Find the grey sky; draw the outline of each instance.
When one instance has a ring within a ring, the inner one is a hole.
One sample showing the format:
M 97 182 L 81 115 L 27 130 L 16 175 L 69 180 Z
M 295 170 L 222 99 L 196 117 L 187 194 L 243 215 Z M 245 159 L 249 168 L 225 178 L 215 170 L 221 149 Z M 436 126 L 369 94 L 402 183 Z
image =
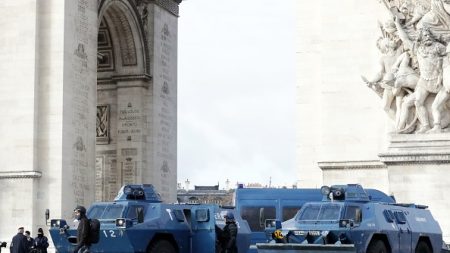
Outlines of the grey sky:
M 181 3 L 179 23 L 178 82 L 178 182 L 191 181 L 191 185 L 213 185 L 219 182 L 222 188 L 227 177 L 233 184 L 237 182 L 268 184 L 271 176 L 273 185 L 292 185 L 298 177 L 295 165 L 295 28 L 295 0 L 230 0 L 226 1 L 208 0 L 188 0 Z

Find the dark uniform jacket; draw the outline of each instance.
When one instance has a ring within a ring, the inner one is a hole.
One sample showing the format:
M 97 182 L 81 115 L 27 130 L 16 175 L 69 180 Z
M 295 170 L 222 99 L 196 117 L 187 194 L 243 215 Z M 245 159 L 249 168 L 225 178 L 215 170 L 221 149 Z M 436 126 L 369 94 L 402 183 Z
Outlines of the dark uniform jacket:
M 222 253 L 236 253 L 238 252 L 236 244 L 236 241 L 238 229 L 236 224 L 233 220 L 233 222 L 227 222 L 223 229 L 223 232 L 221 233 L 222 247 Z
M 35 248 L 41 253 L 47 253 L 47 249 L 49 245 L 47 237 L 42 235 L 35 238 Z
M 35 245 L 34 239 L 30 237 L 29 241 L 28 239 L 25 235 L 25 240 L 26 252 L 30 252 L 32 248 L 33 249 L 34 247 L 34 243 Z
M 10 249 L 11 253 L 25 253 L 29 252 L 27 250 L 25 240 L 26 242 L 26 238 L 23 234 L 19 233 L 13 237 L 10 247 Z
M 77 230 L 77 246 L 74 251 L 76 253 L 78 252 L 78 250 L 85 246 L 89 247 L 90 246 L 89 239 L 89 232 L 90 228 L 89 221 L 84 213 L 81 217 L 79 223 Z

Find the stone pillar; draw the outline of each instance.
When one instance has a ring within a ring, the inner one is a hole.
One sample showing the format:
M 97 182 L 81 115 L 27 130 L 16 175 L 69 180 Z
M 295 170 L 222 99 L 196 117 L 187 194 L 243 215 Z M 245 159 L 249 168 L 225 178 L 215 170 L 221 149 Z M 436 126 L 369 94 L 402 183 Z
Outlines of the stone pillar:
M 361 80 L 361 75 L 375 75 L 379 58 L 375 42 L 379 36 L 378 32 L 377 21 L 384 12 L 384 6 L 377 1 L 344 0 L 338 1 L 317 0 L 308 2 L 307 6 L 303 1 L 297 1 L 297 78 L 297 161 L 300 183 L 301 187 L 320 187 L 322 183 L 322 172 L 317 166 L 318 161 L 336 161 L 375 160 L 384 143 L 385 121 L 385 116 L 381 109 L 381 103 L 378 96 L 371 92 Z
M 38 23 L 38 0 L 17 1 L 11 0 L 0 1 L 1 14 L 0 19 L 0 29 L 3 33 L 0 37 L 0 109 L 2 116 L 2 120 L 0 124 L 0 145 L 1 149 L 0 156 L 0 197 L 1 201 L 0 218 L 0 240 L 9 242 L 19 226 L 25 226 L 29 229 L 33 228 L 33 201 L 36 196 L 35 182 L 43 175 L 37 165 L 37 144 L 35 140 L 37 128 L 36 123 L 38 116 L 37 110 L 39 77 L 37 73 L 36 63 L 39 59 L 37 46 L 39 30 Z
M 379 154 L 381 161 L 387 165 L 390 189 L 392 194 L 396 197 L 397 202 L 406 203 L 413 203 L 427 205 L 435 218 L 439 223 L 443 232 L 444 241 L 450 242 L 450 219 L 448 215 L 448 210 L 450 210 L 450 199 L 449 195 L 450 189 L 449 165 L 450 161 L 450 136 L 447 134 L 429 134 L 401 135 L 391 134 L 390 146 L 386 152 Z
M 154 178 L 159 180 L 152 180 L 164 199 L 171 202 L 176 201 L 177 177 L 177 70 L 177 62 L 178 20 L 177 13 L 161 7 L 159 4 L 150 5 L 150 11 L 153 15 L 152 25 L 150 30 L 154 31 L 153 37 L 149 39 L 150 49 L 153 53 L 154 64 L 152 69 L 153 77 L 153 104 L 152 109 L 153 117 L 153 121 L 151 122 L 152 130 L 153 153 L 150 155 L 154 158 L 149 165 L 153 168 L 152 174 L 144 174 L 144 178 Z M 175 2 L 171 1 L 165 1 L 174 7 Z
M 20 225 L 35 234 L 39 226 L 45 228 L 44 214 L 46 209 L 50 210 L 52 216 L 70 218 L 75 204 L 89 205 L 93 200 L 93 182 L 95 143 L 96 52 L 97 38 L 97 7 L 95 2 L 83 0 L 63 1 L 56 0 L 40 1 L 2 1 L 0 5 L 4 11 L 0 24 L 3 35 L 0 44 L 0 58 L 2 62 L 1 89 L 4 89 L 0 101 L 2 108 L 11 108 L 4 111 L 5 121 L 1 122 L 3 151 L 0 155 L 2 177 L 1 177 L 2 206 L 7 207 L 0 211 L 0 222 L 5 225 L 0 227 L 1 240 L 9 241 Z

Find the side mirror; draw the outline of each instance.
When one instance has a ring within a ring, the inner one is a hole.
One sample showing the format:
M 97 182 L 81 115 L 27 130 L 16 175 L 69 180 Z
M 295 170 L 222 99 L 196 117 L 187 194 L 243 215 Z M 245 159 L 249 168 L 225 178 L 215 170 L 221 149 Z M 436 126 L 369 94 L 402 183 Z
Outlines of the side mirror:
M 138 208 L 140 209 L 137 209 L 137 217 L 138 223 L 143 223 L 144 221 L 144 212 L 142 208 Z
M 48 221 L 50 218 L 50 213 L 49 209 L 46 209 L 45 212 L 45 223 L 48 227 L 49 223 L 48 225 Z
M 263 228 L 265 227 L 265 214 L 264 216 L 265 212 L 264 213 L 265 209 L 263 207 L 259 209 L 259 219 L 260 227 Z

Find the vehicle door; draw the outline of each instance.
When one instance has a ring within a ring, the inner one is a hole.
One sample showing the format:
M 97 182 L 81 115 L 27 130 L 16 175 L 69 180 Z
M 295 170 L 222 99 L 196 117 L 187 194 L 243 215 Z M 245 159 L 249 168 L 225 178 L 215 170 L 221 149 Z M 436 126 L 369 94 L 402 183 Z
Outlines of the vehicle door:
M 191 215 L 190 219 L 191 229 L 191 253 L 215 253 L 215 244 L 216 240 L 215 227 L 214 206 L 193 206 L 191 209 Z
M 411 246 L 412 242 L 412 233 L 410 227 L 406 218 L 406 214 L 401 210 L 394 210 L 393 212 L 398 229 L 398 245 L 399 249 L 398 252 L 401 253 L 408 253 L 412 252 Z
M 360 206 L 356 205 L 349 205 L 345 207 L 345 212 L 343 218 L 343 219 L 351 221 L 351 226 L 359 226 L 359 225 L 362 220 L 362 211 Z
M 270 200 L 245 200 L 241 201 L 239 211 L 242 219 L 246 220 L 250 228 L 251 232 L 251 244 L 254 245 L 254 244 L 267 241 L 267 238 L 265 234 L 265 220 L 270 219 L 277 219 L 276 211 L 279 210 L 279 201 L 274 199 Z

